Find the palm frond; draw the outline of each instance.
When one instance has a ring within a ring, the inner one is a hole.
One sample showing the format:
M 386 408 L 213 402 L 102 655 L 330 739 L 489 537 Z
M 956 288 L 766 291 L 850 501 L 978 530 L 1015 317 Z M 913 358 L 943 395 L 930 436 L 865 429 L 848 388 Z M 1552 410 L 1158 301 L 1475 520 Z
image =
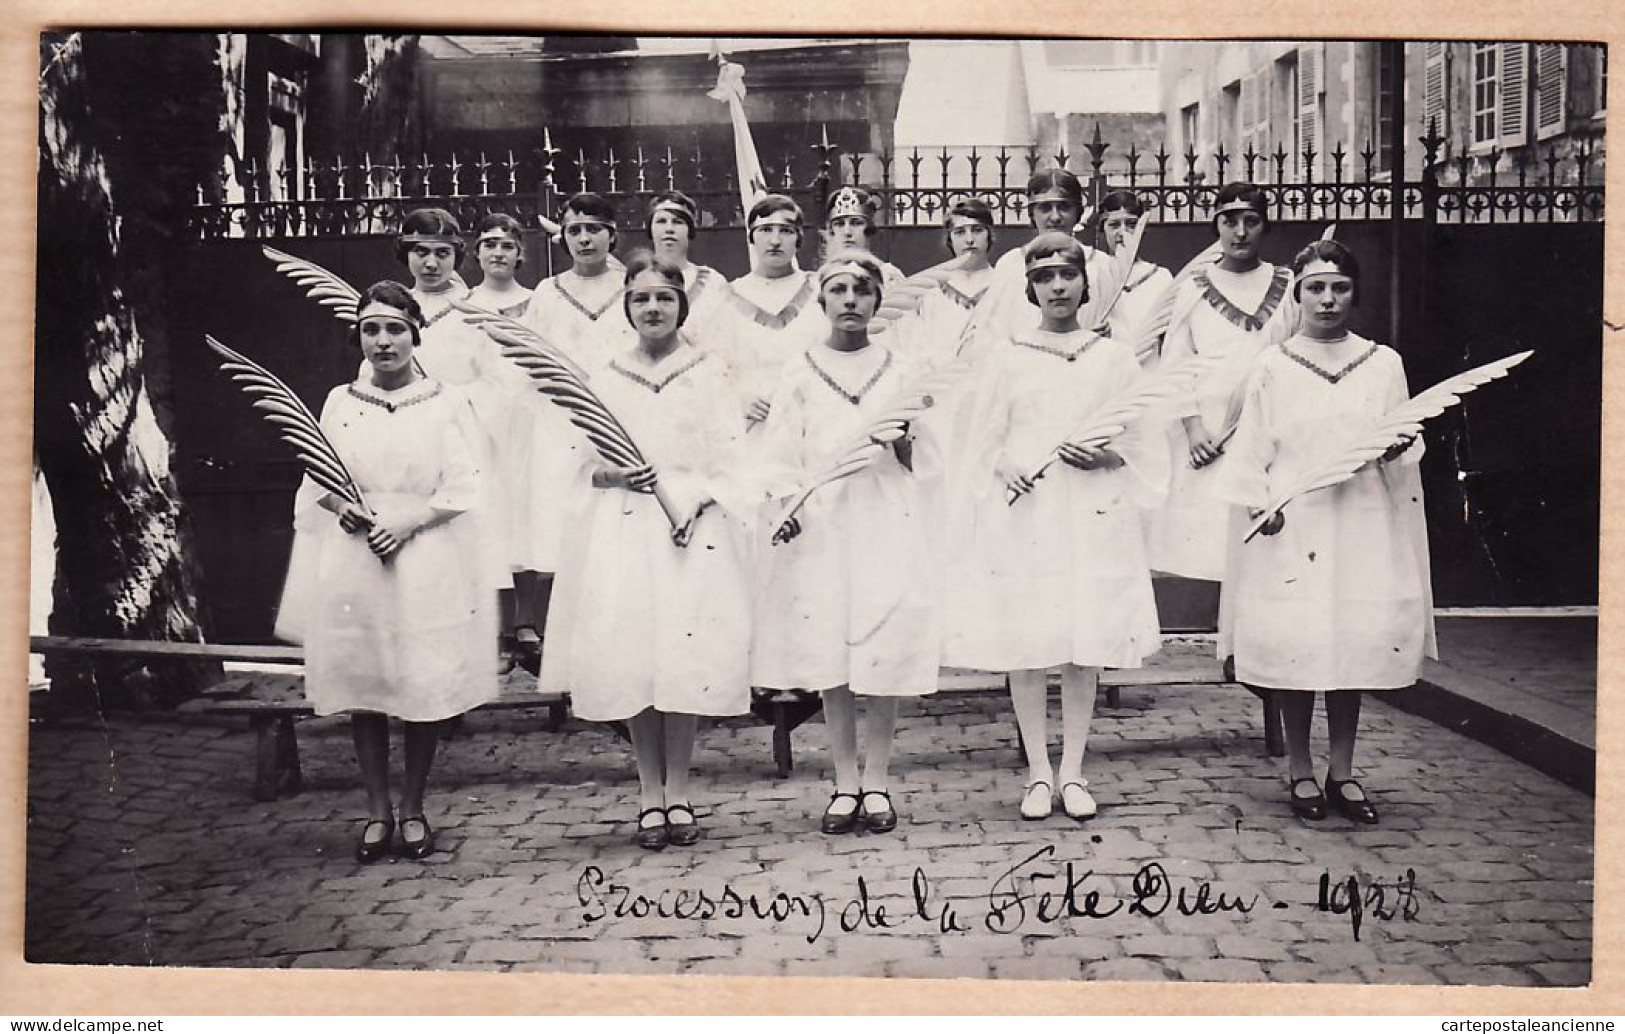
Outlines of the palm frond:
M 774 544 L 784 540 L 785 527 L 818 489 L 861 472 L 869 467 L 887 451 L 890 445 L 902 437 L 908 424 L 934 407 L 938 396 L 950 389 L 969 369 L 962 360 L 922 374 L 893 393 L 872 420 L 856 435 L 835 451 L 809 482 L 791 497 L 775 524 Z
M 252 400 L 253 408 L 260 410 L 285 444 L 291 448 L 313 482 L 364 510 L 368 509 L 353 477 L 321 428 L 318 420 L 286 384 L 263 367 L 223 344 L 212 336 L 206 335 L 205 340 L 208 347 L 221 357 L 221 368 Z
M 1137 259 L 1144 233 L 1149 221 L 1142 217 L 1137 222 L 1128 239 L 1112 256 L 1112 264 L 1115 268 L 1117 282 L 1115 288 L 1098 309 L 1098 315 L 1093 324 L 1096 328 L 1105 324 L 1125 292 Z
M 899 282 L 884 287 L 882 301 L 871 324 L 871 330 L 878 330 L 907 315 L 918 312 L 926 297 L 940 290 L 942 284 L 950 274 L 959 270 L 968 262 L 968 255 L 960 255 L 919 272 Z
M 346 322 L 355 322 L 359 313 L 360 292 L 333 273 L 318 265 L 268 246 L 263 246 L 262 250 L 266 257 L 276 264 L 276 269 L 289 277 L 306 290 L 307 295 L 322 305 L 331 309 L 336 317 Z
M 1088 447 L 1100 447 L 1108 444 L 1149 411 L 1168 403 L 1190 388 L 1190 384 L 1214 363 L 1212 357 L 1192 356 L 1141 377 L 1096 407 L 1083 422 L 1049 453 L 1043 464 L 1027 476 L 1034 481 L 1059 459 L 1060 445 L 1067 444 Z M 1009 492 L 1006 503 L 1013 504 L 1021 497 L 1019 493 Z
M 1310 468 L 1305 474 L 1279 493 L 1247 531 L 1243 541 L 1249 541 L 1293 499 L 1308 492 L 1349 481 L 1367 463 L 1378 458 L 1403 439 L 1420 434 L 1424 422 L 1437 416 L 1460 402 L 1463 396 L 1490 382 L 1501 378 L 1534 353 L 1526 350 L 1451 377 L 1418 394 L 1375 420 L 1350 437 L 1347 443 Z
M 1139 329 L 1133 345 L 1137 358 L 1143 363 L 1160 352 L 1163 341 L 1170 328 L 1188 313 L 1176 314 L 1175 309 L 1180 290 L 1197 272 L 1217 262 L 1222 253 L 1220 244 L 1216 241 L 1189 261 L 1173 278 L 1171 283 L 1165 288 Z
M 588 385 L 589 376 L 569 358 L 528 325 L 460 300 L 450 303 L 469 323 L 485 331 L 496 342 L 504 355 L 528 375 L 534 388 L 565 411 L 571 423 L 584 433 L 601 457 L 620 467 L 644 466 L 647 461 L 628 431 Z M 680 527 L 685 519 L 658 481 L 653 492 L 674 530 Z

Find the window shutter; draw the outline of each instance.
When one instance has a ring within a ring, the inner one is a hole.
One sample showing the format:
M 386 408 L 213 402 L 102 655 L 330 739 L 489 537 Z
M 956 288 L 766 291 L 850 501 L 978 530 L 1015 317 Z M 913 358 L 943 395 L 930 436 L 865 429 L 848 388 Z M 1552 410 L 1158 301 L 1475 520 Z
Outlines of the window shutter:
M 1299 76 L 1298 108 L 1300 131 L 1300 152 L 1311 149 L 1316 153 L 1314 163 L 1303 168 L 1306 179 L 1314 180 L 1321 161 L 1322 142 L 1321 137 L 1320 97 L 1323 92 L 1323 65 L 1324 43 L 1314 43 L 1298 48 Z
M 1439 134 L 1448 140 L 1450 136 L 1448 94 L 1447 44 L 1443 42 L 1424 42 L 1424 84 L 1423 129 L 1425 133 L 1430 124 L 1435 124 Z
M 1530 85 L 1528 71 L 1529 44 L 1521 43 L 1499 43 L 1499 131 L 1497 142 L 1502 148 L 1522 146 L 1528 142 L 1528 118 Z
M 1537 138 L 1542 140 L 1565 131 L 1568 108 L 1568 47 L 1561 44 L 1537 44 L 1535 50 L 1535 117 Z

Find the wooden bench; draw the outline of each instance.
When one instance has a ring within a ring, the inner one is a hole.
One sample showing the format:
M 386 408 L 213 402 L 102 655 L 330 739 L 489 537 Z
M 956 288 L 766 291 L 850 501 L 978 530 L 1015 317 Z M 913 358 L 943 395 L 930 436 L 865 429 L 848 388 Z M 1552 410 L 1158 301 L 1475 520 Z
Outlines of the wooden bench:
M 301 676 L 288 673 L 247 673 L 229 677 L 177 708 L 182 714 L 247 715 L 255 738 L 254 799 L 264 801 L 299 793 L 302 786 L 294 719 L 315 714 L 303 695 Z M 30 638 L 31 653 L 206 659 L 252 663 L 301 664 L 303 659 L 301 648 L 285 646 L 252 646 L 138 641 L 47 636 Z M 1119 707 L 1122 688 L 1170 684 L 1223 684 L 1234 680 L 1212 660 L 1193 661 L 1190 652 L 1174 649 L 1140 669 L 1103 671 L 1100 682 L 1108 707 Z M 773 756 L 778 777 L 787 777 L 793 769 L 792 732 L 821 710 L 822 700 L 816 692 L 757 690 L 752 693 L 751 711 L 773 727 Z M 481 707 L 481 711 L 547 707 L 547 729 L 557 731 L 568 717 L 568 695 L 539 693 L 528 677 L 505 679 L 498 699 Z M 939 683 L 940 693 L 1001 691 L 1007 688 L 1003 675 L 945 668 Z M 1285 754 L 1279 706 L 1270 692 L 1252 691 L 1262 700 L 1266 751 L 1273 757 Z M 623 723 L 611 723 L 618 735 L 626 736 Z
M 180 714 L 246 716 L 255 735 L 255 773 L 252 791 L 255 800 L 266 801 L 301 792 L 302 780 L 294 719 L 315 715 L 304 695 L 302 675 L 282 672 L 249 672 L 231 675 L 176 708 Z M 30 638 L 31 652 L 46 655 L 90 655 L 212 660 L 248 663 L 302 664 L 304 655 L 299 647 L 159 642 L 48 636 Z M 547 729 L 557 731 L 568 717 L 567 695 L 539 693 L 528 676 L 504 681 L 498 699 L 482 706 L 481 710 L 548 709 Z

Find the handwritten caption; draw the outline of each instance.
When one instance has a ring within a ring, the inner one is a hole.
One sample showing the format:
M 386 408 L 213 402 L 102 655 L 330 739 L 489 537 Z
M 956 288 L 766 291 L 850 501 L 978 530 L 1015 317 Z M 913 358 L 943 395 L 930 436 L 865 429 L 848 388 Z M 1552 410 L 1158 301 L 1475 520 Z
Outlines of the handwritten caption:
M 588 924 L 609 920 L 657 918 L 683 922 L 729 921 L 792 926 L 812 944 L 836 929 L 845 933 L 930 928 L 943 935 L 983 930 L 995 934 L 1018 934 L 1028 928 L 1072 921 L 1135 920 L 1171 916 L 1251 915 L 1255 910 L 1279 911 L 1305 908 L 1344 921 L 1357 942 L 1367 921 L 1414 921 L 1419 913 L 1415 870 L 1408 869 L 1390 882 L 1322 871 L 1302 902 L 1261 903 L 1260 895 L 1236 893 L 1207 880 L 1171 877 L 1160 862 L 1147 862 L 1132 875 L 1126 889 L 1074 861 L 1056 859 L 1056 847 L 1046 845 L 999 873 L 979 899 L 945 899 L 923 867 L 915 869 L 908 898 L 873 896 L 866 878 L 858 875 L 852 894 L 828 896 L 821 892 L 744 891 L 726 882 L 715 890 L 687 885 L 649 892 L 612 878 L 596 865 L 585 866 L 577 881 L 577 896 Z

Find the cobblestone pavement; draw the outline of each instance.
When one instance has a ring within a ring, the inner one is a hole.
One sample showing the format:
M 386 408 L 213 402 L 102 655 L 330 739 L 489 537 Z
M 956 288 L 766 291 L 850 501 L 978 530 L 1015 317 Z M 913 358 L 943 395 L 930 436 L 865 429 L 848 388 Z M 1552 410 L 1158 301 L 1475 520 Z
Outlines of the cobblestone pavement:
M 1234 686 L 1160 686 L 1124 690 L 1121 709 L 1099 708 L 1086 768 L 1103 811 L 1093 823 L 1021 822 L 1014 718 L 1003 693 L 960 693 L 904 704 L 896 763 L 901 824 L 894 834 L 826 838 L 815 830 L 829 791 L 822 730 L 816 720 L 795 733 L 798 770 L 787 780 L 774 779 L 769 728 L 747 718 L 702 726 L 695 800 L 707 835 L 697 847 L 649 854 L 630 844 L 637 795 L 629 748 L 604 728 L 572 720 L 560 734 L 545 731 L 542 712 L 476 713 L 444 751 L 429 808 L 442 846 L 429 860 L 357 865 L 350 856 L 363 807 L 345 721 L 321 718 L 300 724 L 307 791 L 274 804 L 251 801 L 252 739 L 235 721 L 200 718 L 58 720 L 31 728 L 26 948 L 30 961 L 163 965 L 1096 979 L 1580 985 L 1588 980 L 1592 950 L 1592 800 L 1484 746 L 1375 702 L 1365 708 L 1358 761 L 1383 817 L 1376 828 L 1293 820 L 1285 802 L 1284 761 L 1264 758 L 1257 702 Z

